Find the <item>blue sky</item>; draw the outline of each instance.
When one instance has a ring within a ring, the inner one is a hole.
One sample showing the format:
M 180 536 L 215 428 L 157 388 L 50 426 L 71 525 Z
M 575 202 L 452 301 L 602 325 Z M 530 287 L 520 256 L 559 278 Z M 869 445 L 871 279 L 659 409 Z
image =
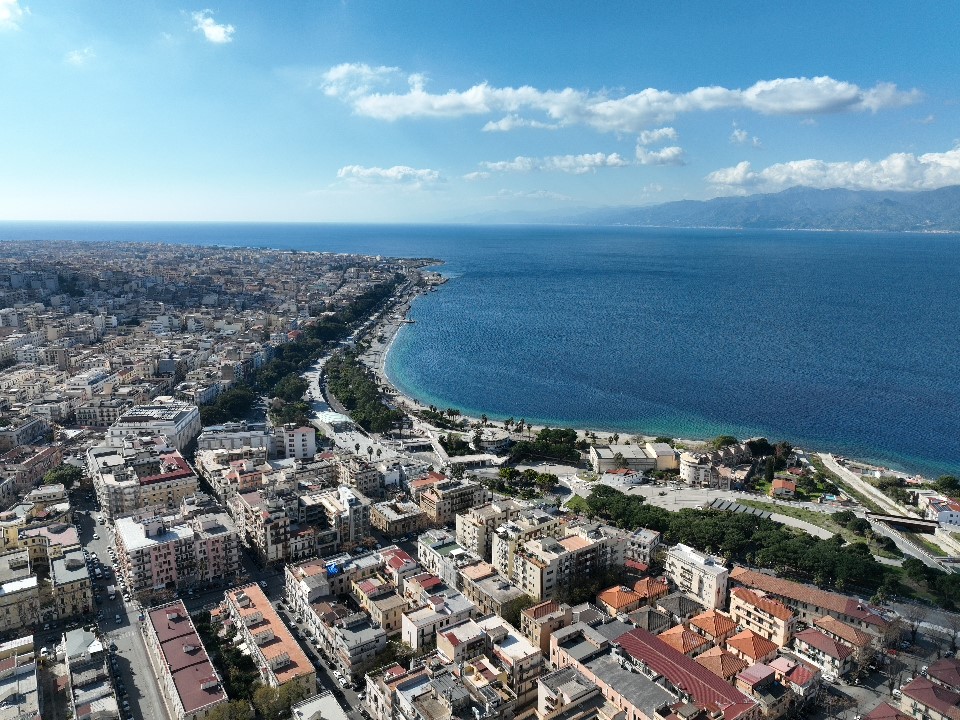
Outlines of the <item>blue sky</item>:
M 511 212 L 539 213 L 775 191 L 794 185 L 909 190 L 960 184 L 960 86 L 957 82 L 960 6 L 953 2 L 610 2 L 295 2 L 220 2 L 211 6 L 140 0 L 135 4 L 101 0 L 0 0 L 0 220 L 234 220 L 404 222 L 498 219 Z

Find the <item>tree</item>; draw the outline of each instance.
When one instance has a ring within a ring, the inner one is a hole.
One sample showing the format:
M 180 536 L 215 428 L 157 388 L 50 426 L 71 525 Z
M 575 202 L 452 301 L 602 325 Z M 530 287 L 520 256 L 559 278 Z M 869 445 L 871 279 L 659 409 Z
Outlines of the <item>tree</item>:
M 719 435 L 711 442 L 711 446 L 716 450 L 726 446 L 737 444 L 738 440 L 734 437 L 729 435 Z
M 656 443 L 664 443 L 672 445 L 674 441 L 674 439 L 670 437 L 662 436 L 657 436 L 654 441 Z
M 206 720 L 249 720 L 252 714 L 252 710 L 249 703 L 241 700 L 234 700 L 217 706 L 207 715 Z
M 485 414 L 481 414 L 481 423 L 484 428 L 488 423 L 488 416 Z
M 458 463 L 451 466 L 450 474 L 451 478 L 459 480 L 463 478 L 465 474 L 465 468 L 462 463 Z
M 775 474 L 775 459 L 771 456 L 766 459 L 764 474 L 764 478 L 766 482 L 772 482 L 774 478 Z
M 84 474 L 82 469 L 73 465 L 63 463 L 58 466 L 48 471 L 43 477 L 42 482 L 44 485 L 63 484 L 68 491 L 73 484 L 80 481 Z
M 933 484 L 936 489 L 940 492 L 949 495 L 953 495 L 960 492 L 960 479 L 954 476 L 948 475 L 943 475 L 936 480 Z
M 258 687 L 254 692 L 252 702 L 255 709 L 266 720 L 286 720 L 290 714 L 290 707 L 295 703 L 304 698 L 307 693 L 306 689 L 296 683 L 287 682 L 278 689 L 267 686 Z
M 617 452 L 613 458 L 613 462 L 616 469 L 621 469 L 627 467 L 627 463 L 624 456 L 621 452 Z
M 901 614 L 907 623 L 911 634 L 911 643 L 915 643 L 919 629 L 922 623 L 929 615 L 929 609 L 923 605 L 915 604 L 910 604 Z

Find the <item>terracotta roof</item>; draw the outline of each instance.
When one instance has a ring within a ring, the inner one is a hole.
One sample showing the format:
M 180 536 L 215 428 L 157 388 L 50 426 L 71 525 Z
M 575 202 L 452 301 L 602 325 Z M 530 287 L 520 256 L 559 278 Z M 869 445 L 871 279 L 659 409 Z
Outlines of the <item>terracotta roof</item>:
M 831 637 L 818 629 L 813 628 L 809 628 L 795 635 L 796 640 L 807 644 L 833 658 L 843 660 L 853 653 L 853 649 L 849 646 Z
M 560 609 L 560 605 L 555 601 L 549 600 L 530 607 L 524 610 L 523 614 L 535 620 L 552 613 Z
M 960 660 L 953 658 L 944 658 L 934 663 L 929 666 L 926 673 L 927 677 L 960 692 Z
M 744 669 L 749 666 L 748 662 L 724 649 L 719 647 L 713 647 L 698 655 L 694 660 L 719 677 L 728 681 Z
M 782 479 L 775 479 L 772 483 L 772 488 L 777 489 L 787 489 L 792 491 L 796 491 L 796 484 L 794 481 Z
M 616 641 L 627 654 L 641 661 L 676 687 L 688 694 L 696 705 L 703 709 L 722 709 L 724 720 L 733 720 L 752 714 L 757 704 L 751 699 L 700 664 L 675 650 L 655 636 L 643 629 L 634 629 L 618 637 Z
M 858 629 L 831 616 L 827 615 L 815 620 L 814 625 L 822 630 L 829 635 L 833 635 L 850 645 L 856 648 L 864 648 L 869 646 L 873 640 L 872 636 Z
M 634 605 L 642 600 L 641 596 L 624 586 L 614 586 L 598 593 L 597 598 L 598 603 L 604 604 L 618 611 L 630 605 Z
M 841 615 L 845 615 L 879 628 L 886 628 L 890 622 L 876 610 L 867 604 L 859 601 L 855 598 L 821 590 L 812 586 L 783 579 L 736 566 L 730 574 L 731 579 L 737 583 L 765 591 L 770 594 L 828 610 Z
M 689 630 L 681 625 L 677 625 L 662 633 L 657 637 L 664 642 L 685 655 L 698 649 L 710 644 L 708 640 L 702 636 Z
M 806 663 L 800 662 L 785 674 L 787 680 L 801 687 L 805 686 L 816 677 L 818 670 L 807 665 Z
M 656 599 L 664 596 L 669 593 L 669 587 L 666 581 L 656 578 L 648 577 L 640 580 L 635 583 L 633 589 L 641 598 L 648 599 Z
M 786 621 L 793 617 L 794 612 L 784 604 L 772 598 L 765 596 L 762 592 L 758 592 L 742 587 L 732 589 L 731 594 L 739 599 L 772 616 Z
M 869 713 L 863 716 L 863 720 L 915 720 L 912 716 L 904 713 L 897 708 L 886 703 L 881 703 Z
M 771 653 L 776 651 L 778 646 L 774 643 L 751 630 L 747 629 L 727 639 L 727 646 L 735 649 L 755 662 Z
M 904 697 L 913 700 L 922 705 L 935 711 L 952 720 L 960 720 L 960 693 L 943 687 L 924 677 L 916 677 L 907 685 L 901 688 Z
M 712 638 L 716 638 L 726 634 L 734 630 L 738 625 L 727 616 L 715 610 L 708 610 L 708 611 L 695 616 L 690 620 L 690 624 L 702 630 Z

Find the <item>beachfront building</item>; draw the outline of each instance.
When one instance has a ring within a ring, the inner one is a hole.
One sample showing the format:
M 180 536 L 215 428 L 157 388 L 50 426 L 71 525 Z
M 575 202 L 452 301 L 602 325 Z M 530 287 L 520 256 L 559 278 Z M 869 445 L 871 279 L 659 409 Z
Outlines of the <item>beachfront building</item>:
M 167 707 L 172 710 L 175 720 L 203 720 L 215 707 L 229 702 L 221 678 L 214 667 L 182 601 L 178 600 L 150 609 L 146 614 L 146 620 L 141 625 L 152 668 L 165 699 Z
M 677 544 L 668 550 L 665 557 L 665 575 L 675 586 L 709 609 L 723 608 L 726 604 L 728 575 L 722 559 L 699 552 L 688 546 L 681 544 Z
M 634 444 L 613 444 L 605 446 L 592 445 L 590 449 L 590 459 L 594 472 L 603 473 L 621 468 L 642 472 L 669 470 L 675 470 L 679 468 L 679 455 L 668 443 L 655 443 L 649 442 L 644 445 Z
M 239 633 L 260 673 L 261 680 L 270 687 L 279 688 L 291 683 L 300 686 L 308 697 L 316 692 L 316 670 L 298 643 L 292 636 L 259 586 L 253 583 L 228 591 L 225 596 L 224 614 Z
M 682 481 L 692 487 L 712 487 L 716 485 L 718 476 L 714 471 L 713 465 L 705 454 L 684 452 L 680 454 L 679 465 L 679 476 Z

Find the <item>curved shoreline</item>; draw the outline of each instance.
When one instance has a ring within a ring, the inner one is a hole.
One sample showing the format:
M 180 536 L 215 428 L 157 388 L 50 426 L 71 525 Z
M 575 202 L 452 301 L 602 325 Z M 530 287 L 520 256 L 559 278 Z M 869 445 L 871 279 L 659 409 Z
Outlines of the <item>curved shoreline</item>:
M 370 331 L 373 335 L 388 334 L 385 342 L 361 356 L 361 360 L 373 370 L 382 386 L 392 397 L 399 407 L 408 412 L 428 410 L 428 406 L 403 389 L 387 372 L 388 359 L 404 322 L 387 318 Z M 528 424 L 531 435 L 546 427 L 570 427 L 576 431 L 579 437 L 589 438 L 590 434 L 609 437 L 615 434 L 651 440 L 658 436 L 641 430 L 590 426 L 570 422 L 561 422 L 552 424 Z M 859 465 L 882 468 L 892 474 L 907 477 L 919 477 L 928 479 L 920 473 L 903 468 L 890 467 L 889 460 L 853 460 Z M 700 438 L 674 437 L 674 442 L 694 451 L 705 450 L 712 438 Z M 405 304 L 403 320 L 407 320 L 414 301 L 421 293 L 415 293 L 400 303 L 401 308 Z M 466 412 L 459 408 L 464 419 L 472 423 L 481 421 L 480 413 Z M 811 446 L 801 448 L 812 454 L 820 453 L 823 448 Z M 503 421 L 502 416 L 488 414 L 488 421 Z M 847 455 L 841 450 L 831 450 L 832 455 Z M 398 308 L 390 314 L 398 314 L 402 311 Z

